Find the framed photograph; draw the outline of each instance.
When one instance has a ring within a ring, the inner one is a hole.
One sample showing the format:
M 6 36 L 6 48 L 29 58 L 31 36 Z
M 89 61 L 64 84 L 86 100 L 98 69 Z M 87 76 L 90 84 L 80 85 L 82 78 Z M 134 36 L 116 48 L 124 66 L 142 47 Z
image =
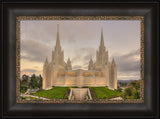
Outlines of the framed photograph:
M 38 99 L 38 103 L 143 103 L 144 101 L 144 60 L 144 16 L 64 16 L 42 16 L 38 17 L 30 16 L 18 16 L 16 24 L 17 30 L 17 83 L 17 87 L 16 91 L 17 97 L 17 103 L 36 103 Z M 96 51 L 96 48 L 99 41 L 99 45 Z M 112 54 L 108 53 L 114 50 Z M 127 46 L 123 47 L 125 43 Z M 125 34 L 131 34 L 128 36 Z M 130 37 L 131 40 L 127 39 Z M 93 35 L 97 33 L 94 37 Z M 92 36 L 92 32 L 94 32 Z
M 3 18 L 4 25 L 3 50 L 3 108 L 4 112 L 3 116 L 30 116 L 61 117 L 81 117 L 85 116 L 94 117 L 105 117 L 109 116 L 116 117 L 132 116 L 158 117 L 158 63 L 158 39 L 157 22 L 158 3 L 156 2 L 150 4 L 144 3 L 123 3 L 125 4 L 115 3 L 99 2 L 98 4 L 92 3 L 53 3 L 39 3 L 35 4 L 31 3 L 24 4 L 24 3 L 15 4 L 6 2 L 3 6 L 4 13 Z

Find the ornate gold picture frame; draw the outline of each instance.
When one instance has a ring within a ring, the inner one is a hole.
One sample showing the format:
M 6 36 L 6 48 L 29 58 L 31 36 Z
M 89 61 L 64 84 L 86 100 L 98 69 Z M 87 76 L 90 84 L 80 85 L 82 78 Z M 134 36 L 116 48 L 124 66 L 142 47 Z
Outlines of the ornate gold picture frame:
M 66 103 L 118 103 L 144 103 L 144 16 L 17 16 L 16 19 L 16 102 L 19 103 L 57 103 L 61 104 Z M 115 100 L 102 99 L 84 100 L 76 100 L 60 99 L 42 100 L 25 100 L 20 97 L 20 71 L 21 73 L 20 67 L 21 63 L 20 62 L 20 51 L 21 53 L 20 46 L 21 48 L 20 41 L 21 43 L 20 36 L 20 21 L 23 20 L 140 20 L 140 38 L 141 40 L 139 41 L 141 45 L 140 48 L 140 65 L 141 69 L 140 74 L 140 99 L 133 99 Z

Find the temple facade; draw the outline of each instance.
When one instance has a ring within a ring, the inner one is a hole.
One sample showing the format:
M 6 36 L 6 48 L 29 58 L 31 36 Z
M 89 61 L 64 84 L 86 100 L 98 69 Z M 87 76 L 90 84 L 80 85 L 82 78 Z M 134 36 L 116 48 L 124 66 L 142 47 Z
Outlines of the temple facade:
M 67 87 L 71 86 L 84 87 L 90 86 L 91 87 L 95 87 L 108 86 L 108 88 L 113 89 L 117 89 L 117 69 L 115 59 L 114 61 L 114 57 L 110 63 L 109 58 L 108 51 L 106 51 L 106 48 L 104 44 L 103 29 L 102 29 L 101 33 L 100 44 L 99 48 L 96 52 L 96 60 L 94 63 L 91 57 L 88 66 L 88 70 L 84 70 L 80 69 L 76 70 L 72 70 L 72 64 L 70 59 L 69 57 L 67 62 L 64 61 L 64 52 L 61 48 L 60 42 L 59 31 L 59 25 L 57 25 L 57 34 L 56 45 L 54 49 L 54 51 L 52 51 L 52 57 L 50 62 L 49 62 L 46 57 L 46 61 L 44 62 L 43 71 L 43 84 L 42 88 L 46 90 L 52 88 L 52 86 L 58 86 Z

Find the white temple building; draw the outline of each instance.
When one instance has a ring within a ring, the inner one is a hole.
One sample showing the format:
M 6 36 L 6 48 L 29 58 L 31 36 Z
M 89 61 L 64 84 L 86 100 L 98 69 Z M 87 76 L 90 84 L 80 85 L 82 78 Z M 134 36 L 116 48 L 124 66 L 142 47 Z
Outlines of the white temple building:
M 110 63 L 109 58 L 108 51 L 106 51 L 106 48 L 104 44 L 103 29 L 101 32 L 100 45 L 98 51 L 96 51 L 96 60 L 94 63 L 92 59 L 90 59 L 88 67 L 88 70 L 84 70 L 80 69 L 76 70 L 72 70 L 72 64 L 70 59 L 69 57 L 67 62 L 64 61 L 64 51 L 62 51 L 60 43 L 59 29 L 59 25 L 57 25 L 57 35 L 56 44 L 54 50 L 53 52 L 52 50 L 52 57 L 50 62 L 49 62 L 46 57 L 46 61 L 44 62 L 43 71 L 43 84 L 42 88 L 46 90 L 52 88 L 52 86 L 58 86 L 67 87 L 71 86 L 84 87 L 88 87 L 86 86 L 92 87 L 96 87 L 107 86 L 111 89 L 117 89 L 117 69 L 116 64 L 114 58 Z

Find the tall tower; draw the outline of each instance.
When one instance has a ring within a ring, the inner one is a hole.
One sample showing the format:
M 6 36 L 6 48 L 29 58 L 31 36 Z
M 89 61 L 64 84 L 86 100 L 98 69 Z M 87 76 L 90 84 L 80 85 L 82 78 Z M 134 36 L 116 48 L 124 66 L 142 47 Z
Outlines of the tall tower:
M 47 88 L 48 84 L 47 83 L 47 76 L 48 68 L 49 62 L 48 64 L 48 59 L 46 57 L 46 59 L 43 66 L 43 82 L 42 87 L 43 89 Z
M 107 53 L 106 48 L 104 44 L 103 30 L 102 28 L 101 31 L 101 41 L 100 42 L 99 51 L 96 52 L 96 65 L 106 65 L 108 61 L 108 51 Z
M 41 88 L 45 89 L 48 89 L 52 87 L 55 83 L 55 81 L 57 77 L 57 72 L 60 70 L 65 70 L 66 63 L 64 61 L 64 53 L 61 48 L 60 42 L 59 31 L 59 25 L 57 25 L 57 29 L 56 44 L 54 50 L 52 50 L 52 55 L 51 62 L 48 62 L 47 58 L 45 62 L 44 61 L 43 72 L 43 87 Z
M 117 89 L 117 69 L 116 64 L 114 59 L 113 57 L 110 67 L 110 78 L 109 83 L 111 88 Z
M 56 45 L 54 51 L 52 51 L 52 63 L 55 64 L 63 65 L 64 63 L 64 53 L 61 49 L 60 41 L 59 32 L 59 24 L 57 24 L 57 32 Z
M 71 62 L 69 57 L 66 65 L 66 70 L 72 70 L 72 67 Z
M 89 70 L 93 70 L 93 62 L 92 57 L 89 62 L 88 69 Z

